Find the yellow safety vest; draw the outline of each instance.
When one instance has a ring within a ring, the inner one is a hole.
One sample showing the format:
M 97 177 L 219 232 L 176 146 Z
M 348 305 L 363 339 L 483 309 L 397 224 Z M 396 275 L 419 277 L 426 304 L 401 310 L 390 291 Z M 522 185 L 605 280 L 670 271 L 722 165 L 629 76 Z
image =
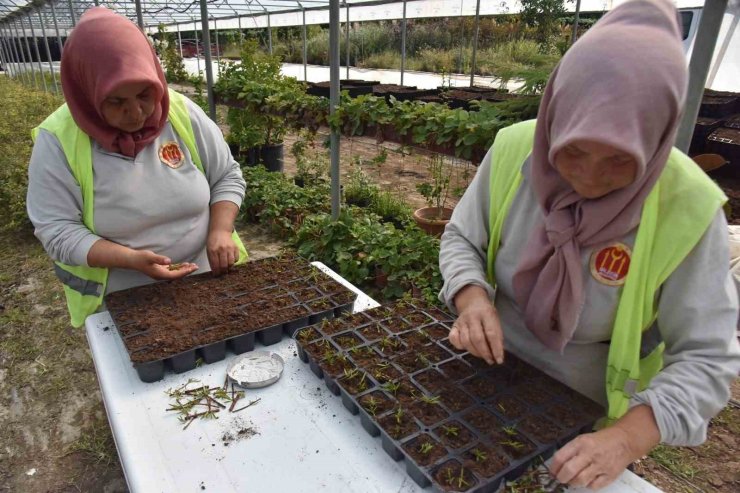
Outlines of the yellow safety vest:
M 94 183 L 91 139 L 75 123 L 66 103 L 64 104 L 42 122 L 32 133 L 34 141 L 40 129 L 50 132 L 59 140 L 73 175 L 81 189 L 83 205 L 82 221 L 89 230 L 95 233 L 94 218 Z M 63 284 L 72 326 L 81 327 L 88 316 L 97 311 L 103 301 L 108 277 L 108 268 L 103 268 L 67 265 L 60 262 L 55 262 L 55 272 Z M 174 129 L 189 150 L 194 163 L 201 172 L 205 173 L 195 141 L 195 136 L 184 96 L 170 90 L 170 108 L 168 118 Z M 232 237 L 240 252 L 237 264 L 245 263 L 248 256 L 242 241 L 234 230 Z
M 630 398 L 635 392 L 643 391 L 662 367 L 664 346 L 657 325 L 657 296 L 661 286 L 698 243 L 713 220 L 718 210 L 728 200 L 724 194 L 688 156 L 673 148 L 666 166 L 644 203 L 628 273 L 620 297 L 611 338 L 606 373 L 606 389 L 608 401 L 607 423 L 611 423 L 627 412 Z M 532 151 L 536 121 L 530 120 L 501 130 L 496 137 L 492 150 L 490 185 L 490 216 L 487 267 L 489 282 L 495 287 L 495 258 L 500 242 L 504 221 L 522 180 L 521 167 Z

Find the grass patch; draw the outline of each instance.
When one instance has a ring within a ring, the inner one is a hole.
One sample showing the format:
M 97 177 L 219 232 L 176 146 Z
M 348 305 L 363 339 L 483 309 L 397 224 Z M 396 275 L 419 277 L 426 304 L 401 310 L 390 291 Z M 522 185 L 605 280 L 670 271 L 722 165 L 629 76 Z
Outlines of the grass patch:
M 97 420 L 86 430 L 82 434 L 69 448 L 69 453 L 79 452 L 84 458 L 84 460 L 97 465 L 108 466 L 117 460 L 117 452 L 107 422 L 104 417 L 102 420 Z
M 687 456 L 687 450 L 682 448 L 658 445 L 649 455 L 654 461 L 663 466 L 672 473 L 684 479 L 690 480 L 694 479 L 699 472 L 692 463 L 691 458 Z

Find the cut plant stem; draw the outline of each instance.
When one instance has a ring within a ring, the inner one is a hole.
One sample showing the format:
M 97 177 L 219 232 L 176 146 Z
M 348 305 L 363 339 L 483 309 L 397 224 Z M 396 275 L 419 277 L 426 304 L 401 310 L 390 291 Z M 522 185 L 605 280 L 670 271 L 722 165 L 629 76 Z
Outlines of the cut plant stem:
M 245 406 L 234 411 L 233 412 L 235 413 L 247 408 L 258 403 L 261 399 L 262 398 L 259 398 L 251 402 Z

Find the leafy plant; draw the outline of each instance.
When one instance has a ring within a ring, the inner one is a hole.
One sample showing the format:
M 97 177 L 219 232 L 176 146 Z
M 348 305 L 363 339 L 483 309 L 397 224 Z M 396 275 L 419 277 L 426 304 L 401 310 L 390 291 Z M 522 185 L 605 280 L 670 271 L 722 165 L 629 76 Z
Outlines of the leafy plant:
M 474 457 L 476 462 L 485 462 L 487 459 L 487 454 L 479 449 L 478 448 L 474 448 L 471 452 Z
M 457 437 L 460 431 L 458 427 L 454 426 L 452 426 L 442 425 L 443 432 L 448 436 L 451 437 Z
M 428 455 L 433 449 L 434 451 L 434 446 L 432 443 L 428 442 L 423 442 L 419 448 L 419 452 L 424 455 Z
M 163 23 L 158 25 L 157 39 L 154 44 L 162 62 L 166 78 L 168 82 L 189 82 L 190 78 L 185 68 L 182 58 L 176 45 L 174 37 L 171 33 L 167 32 Z
M 429 207 L 435 207 L 441 216 L 441 210 L 445 207 L 449 192 L 450 182 L 452 171 L 452 167 L 446 166 L 442 155 L 436 154 L 428 160 L 427 169 L 430 175 L 431 181 L 417 184 L 417 191 L 424 196 Z
M 433 405 L 439 404 L 440 400 L 440 396 L 431 396 L 423 395 L 419 398 L 423 403 Z

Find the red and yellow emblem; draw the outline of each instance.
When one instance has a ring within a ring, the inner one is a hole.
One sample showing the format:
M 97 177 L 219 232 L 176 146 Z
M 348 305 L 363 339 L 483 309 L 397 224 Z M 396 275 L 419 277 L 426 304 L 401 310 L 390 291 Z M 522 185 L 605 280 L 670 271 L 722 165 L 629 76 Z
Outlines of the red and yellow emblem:
M 620 286 L 624 284 L 626 276 L 629 270 L 631 255 L 631 251 L 629 247 L 621 243 L 615 243 L 592 253 L 590 261 L 590 268 L 592 276 L 600 283 L 612 286 Z
M 173 169 L 176 169 L 182 166 L 185 157 L 177 142 L 173 141 L 169 141 L 161 145 L 159 149 L 159 157 L 162 163 Z

